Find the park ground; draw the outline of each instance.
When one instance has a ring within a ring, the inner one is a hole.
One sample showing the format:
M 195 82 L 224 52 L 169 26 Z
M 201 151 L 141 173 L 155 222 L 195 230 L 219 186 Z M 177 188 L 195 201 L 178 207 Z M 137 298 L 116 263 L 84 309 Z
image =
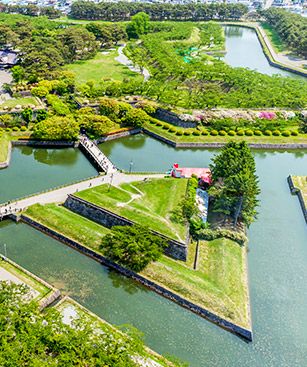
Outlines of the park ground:
M 202 307 L 230 321 L 243 327 L 250 328 L 248 288 L 246 262 L 246 247 L 227 239 L 221 238 L 211 241 L 201 241 L 197 250 L 196 242 L 191 242 L 188 248 L 188 258 L 186 263 L 163 255 L 159 260 L 148 265 L 140 274 L 145 277 Z M 123 185 L 119 188 L 112 187 L 110 191 L 104 186 L 86 190 L 77 194 L 86 200 L 95 201 L 96 205 L 107 205 L 109 210 L 128 216 L 151 229 L 160 229 L 164 222 L 159 217 L 167 218 L 169 210 L 175 208 L 172 204 L 177 196 L 176 191 L 185 192 L 186 180 L 164 179 L 162 188 L 162 179 L 154 188 L 149 181 Z M 81 244 L 107 256 L 100 244 L 109 230 L 102 226 L 76 214 L 59 205 L 54 204 L 42 205 L 37 204 L 28 208 L 25 215 Z M 175 181 L 176 186 L 168 184 Z

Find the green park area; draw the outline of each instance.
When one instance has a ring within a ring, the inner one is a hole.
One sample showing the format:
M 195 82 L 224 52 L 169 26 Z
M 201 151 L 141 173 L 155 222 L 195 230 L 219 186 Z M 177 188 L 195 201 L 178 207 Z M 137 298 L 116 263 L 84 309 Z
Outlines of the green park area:
M 128 78 L 142 81 L 142 77 L 138 73 L 131 71 L 127 67 L 115 60 L 118 55 L 117 49 L 113 49 L 111 50 L 107 50 L 104 52 L 98 52 L 94 58 L 86 60 L 75 61 L 74 63 L 65 66 L 66 69 L 75 73 L 76 81 L 77 84 L 81 84 L 90 81 L 99 82 L 106 78 L 121 81 Z
M 48 204 L 44 205 L 36 204 L 27 209 L 26 215 L 32 218 L 50 228 L 58 232 L 64 233 L 68 237 L 76 241 L 84 244 L 96 250 L 99 248 L 103 236 L 110 232 L 108 229 L 96 223 L 70 211 L 64 207 L 54 204 Z
M 185 241 L 187 230 L 186 224 L 177 219 L 176 213 L 180 208 L 181 203 L 185 196 L 187 184 L 187 180 L 179 180 L 167 178 L 163 179 L 151 179 L 147 181 L 140 181 L 127 184 L 122 184 L 118 187 L 113 186 L 103 185 L 76 193 L 75 195 L 98 206 L 100 206 L 144 226 L 180 241 Z
M 13 108 L 17 106 L 25 107 L 29 105 L 31 105 L 38 106 L 38 102 L 36 98 L 32 97 L 22 97 L 18 98 L 15 98 L 9 99 L 0 105 L 0 110 L 4 108 L 3 107 Z
M 23 269 L 16 264 L 10 261 L 0 258 L 0 281 L 7 281 L 16 284 L 21 284 L 29 287 L 30 293 L 30 298 L 33 299 L 40 300 L 46 296 L 51 290 L 44 284 L 40 282 Z
M 159 261 L 150 263 L 140 274 L 156 282 L 189 300 L 207 309 L 218 315 L 244 327 L 250 327 L 249 322 L 249 308 L 246 266 L 246 248 L 233 241 L 223 238 L 211 241 L 201 241 L 199 244 L 199 251 L 196 269 L 193 269 L 195 257 L 195 243 L 191 243 L 189 247 L 189 254 L 187 263 L 174 260 L 166 256 L 162 256 Z
M 263 22 L 262 24 L 261 22 L 261 26 L 265 32 L 269 39 L 273 47 L 277 53 L 279 53 L 285 51 L 286 51 L 286 46 L 277 32 L 272 26 L 267 23 Z
M 301 192 L 306 206 L 307 206 L 307 176 L 290 176 L 292 177 L 292 181 L 294 185 L 294 187 L 298 188 Z

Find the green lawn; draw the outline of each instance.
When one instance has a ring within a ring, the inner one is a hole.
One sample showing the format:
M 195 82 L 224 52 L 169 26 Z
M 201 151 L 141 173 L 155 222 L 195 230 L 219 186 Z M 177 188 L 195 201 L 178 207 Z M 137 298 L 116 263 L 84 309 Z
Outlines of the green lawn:
M 38 106 L 38 101 L 33 97 L 23 97 L 19 98 L 16 98 L 10 99 L 1 104 L 0 105 L 0 110 L 3 109 L 4 106 L 13 108 L 14 107 L 18 105 L 22 106 L 23 107 L 29 105 L 33 105 Z
M 182 143 L 225 143 L 229 141 L 240 141 L 244 140 L 248 143 L 281 144 L 302 143 L 307 144 L 307 134 L 300 134 L 297 136 L 284 137 L 284 136 L 226 136 L 217 136 L 203 135 L 197 136 L 193 135 L 185 136 L 186 135 L 179 136 L 162 128 L 161 126 L 157 126 L 153 124 L 146 124 L 145 128 L 157 134 L 162 136 L 175 142 Z M 286 130 L 297 130 L 297 127 L 290 127 Z M 182 128 L 176 127 L 176 130 L 180 130 L 182 131 L 187 130 Z
M 188 260 L 186 263 L 174 260 L 166 256 L 162 256 L 160 260 L 147 266 L 141 273 L 144 276 L 218 315 L 244 327 L 250 327 L 248 311 L 249 307 L 245 257 L 246 247 L 240 247 L 237 243 L 227 239 L 219 239 L 210 242 L 202 241 L 200 245 L 197 269 L 193 270 L 196 246 L 193 242 L 189 248 Z M 90 248 L 107 256 L 99 247 L 102 237 L 110 231 L 106 228 L 82 217 L 60 206 L 53 204 L 41 205 L 37 204 L 28 208 L 25 214 L 48 227 Z M 111 203 L 117 196 L 119 201 L 126 199 L 126 191 L 112 189 L 108 199 Z M 129 192 L 134 192 L 136 188 L 125 185 Z M 185 180 L 166 180 L 176 182 L 185 182 Z M 136 213 L 138 207 L 142 207 L 141 203 L 134 208 Z M 105 192 L 99 190 L 99 197 Z M 142 204 L 146 206 L 146 199 Z M 165 212 L 162 207 L 160 213 Z M 147 201 L 148 206 L 153 204 Z
M 296 188 L 300 189 L 301 192 L 306 206 L 307 206 L 307 176 L 291 176 L 292 178 L 293 183 Z
M 104 78 L 108 78 L 121 81 L 126 78 L 132 78 L 142 80 L 142 76 L 140 74 L 131 71 L 125 66 L 116 61 L 115 59 L 118 55 L 117 50 L 110 51 L 106 51 L 110 54 L 104 54 L 100 52 L 92 59 L 79 61 L 73 63 L 66 66 L 65 68 L 75 73 L 76 75 L 76 80 L 78 84 L 81 84 L 91 80 L 97 82 L 101 81 Z
M 274 28 L 272 28 L 269 24 L 265 23 L 261 23 L 261 26 L 267 35 L 273 47 L 277 53 L 279 53 L 285 51 L 286 51 L 286 46 Z
M 25 214 L 30 217 L 50 228 L 64 234 L 71 239 L 84 244 L 98 251 L 103 236 L 110 232 L 108 229 L 102 226 L 68 210 L 62 206 L 59 206 L 55 204 L 48 204 L 44 205 L 36 204 L 26 210 Z
M 8 156 L 8 152 L 9 142 L 10 140 L 8 134 L 4 133 L 0 134 L 0 163 L 4 162 L 7 160 Z
M 197 269 L 193 271 L 193 264 L 189 262 L 185 263 L 164 256 L 157 262 L 152 263 L 143 270 L 141 274 L 216 314 L 244 327 L 250 327 L 249 322 L 249 309 L 248 288 L 246 272 L 245 253 L 247 249 L 230 240 L 223 238 L 208 242 L 204 241 L 200 243 L 198 263 Z M 189 255 L 190 259 L 194 259 L 195 249 L 192 247 L 193 256 Z
M 187 228 L 183 223 L 178 223 L 172 216 L 173 211 L 178 208 L 180 203 L 184 197 L 186 192 L 187 180 L 165 178 L 167 179 L 152 179 L 145 182 L 143 181 L 134 182 L 130 184 L 123 184 L 118 187 L 112 186 L 109 192 L 108 185 L 103 185 L 76 193 L 75 195 L 83 199 L 110 210 L 151 229 L 178 240 L 185 241 Z

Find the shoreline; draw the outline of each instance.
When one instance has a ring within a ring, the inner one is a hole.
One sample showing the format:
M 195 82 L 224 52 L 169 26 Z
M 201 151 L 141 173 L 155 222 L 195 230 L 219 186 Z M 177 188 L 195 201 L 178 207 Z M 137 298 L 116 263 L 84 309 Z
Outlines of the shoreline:
M 120 265 L 119 265 L 108 259 L 101 254 L 84 245 L 79 243 L 52 229 L 40 223 L 26 215 L 22 214 L 19 220 L 66 245 L 67 245 L 107 267 L 141 284 L 152 291 L 176 303 L 180 306 L 198 315 L 219 326 L 225 330 L 232 333 L 249 342 L 252 342 L 253 338 L 253 333 L 251 327 L 251 319 L 249 319 L 250 328 L 248 329 L 238 325 L 194 303 L 161 285 L 151 280 L 144 276 L 134 272 Z M 18 220 L 16 216 L 14 220 Z
M 295 186 L 292 179 L 292 175 L 289 175 L 287 178 L 288 186 L 289 184 L 290 191 L 292 195 L 297 195 L 299 200 L 299 202 L 307 225 L 307 210 L 305 202 L 303 196 L 302 192 L 299 188 Z
M 289 64 L 286 64 L 277 60 L 275 56 L 278 56 L 278 53 L 275 52 L 271 43 L 263 28 L 259 24 L 255 22 L 255 24 L 238 21 L 239 22 L 230 22 L 224 21 L 226 22 L 218 22 L 222 25 L 237 26 L 252 29 L 254 30 L 256 34 L 262 48 L 264 54 L 270 65 L 283 70 L 288 71 L 293 73 L 307 78 L 307 71 L 301 68 L 296 68 Z

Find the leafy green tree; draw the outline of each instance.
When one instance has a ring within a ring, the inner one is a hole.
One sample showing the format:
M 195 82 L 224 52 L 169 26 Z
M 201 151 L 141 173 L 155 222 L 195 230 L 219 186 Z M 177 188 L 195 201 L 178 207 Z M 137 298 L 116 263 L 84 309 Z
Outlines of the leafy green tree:
M 150 19 L 149 15 L 143 12 L 139 12 L 139 13 L 131 17 L 131 21 L 127 26 L 126 31 L 129 38 L 138 38 L 142 35 L 148 33 L 149 29 L 149 23 Z
M 72 117 L 66 117 L 54 116 L 46 119 L 35 124 L 33 131 L 33 135 L 32 133 L 33 138 L 45 140 L 66 140 L 71 141 L 77 139 L 79 134 L 79 125 Z
M 22 118 L 26 123 L 28 125 L 32 120 L 33 114 L 33 110 L 30 108 L 25 108 L 22 112 L 21 114 Z
M 23 80 L 24 76 L 25 75 L 24 70 L 21 66 L 17 65 L 11 69 L 12 76 L 14 81 L 17 83 L 21 82 Z
M 39 122 L 45 120 L 46 120 L 46 119 L 48 116 L 48 112 L 45 110 L 40 110 L 36 111 L 36 121 Z
M 164 249 L 167 245 L 166 242 L 159 237 L 150 233 L 147 228 L 136 225 L 131 226 L 116 226 L 112 228 L 112 232 L 104 237 L 102 241 L 101 248 L 103 252 L 107 257 L 124 266 L 125 266 L 134 271 L 140 271 L 146 267 L 151 261 L 157 261 L 162 254 Z
M 149 122 L 150 118 L 143 110 L 134 108 L 131 108 L 122 119 L 122 123 L 126 126 L 135 127 L 141 127 L 145 124 Z

